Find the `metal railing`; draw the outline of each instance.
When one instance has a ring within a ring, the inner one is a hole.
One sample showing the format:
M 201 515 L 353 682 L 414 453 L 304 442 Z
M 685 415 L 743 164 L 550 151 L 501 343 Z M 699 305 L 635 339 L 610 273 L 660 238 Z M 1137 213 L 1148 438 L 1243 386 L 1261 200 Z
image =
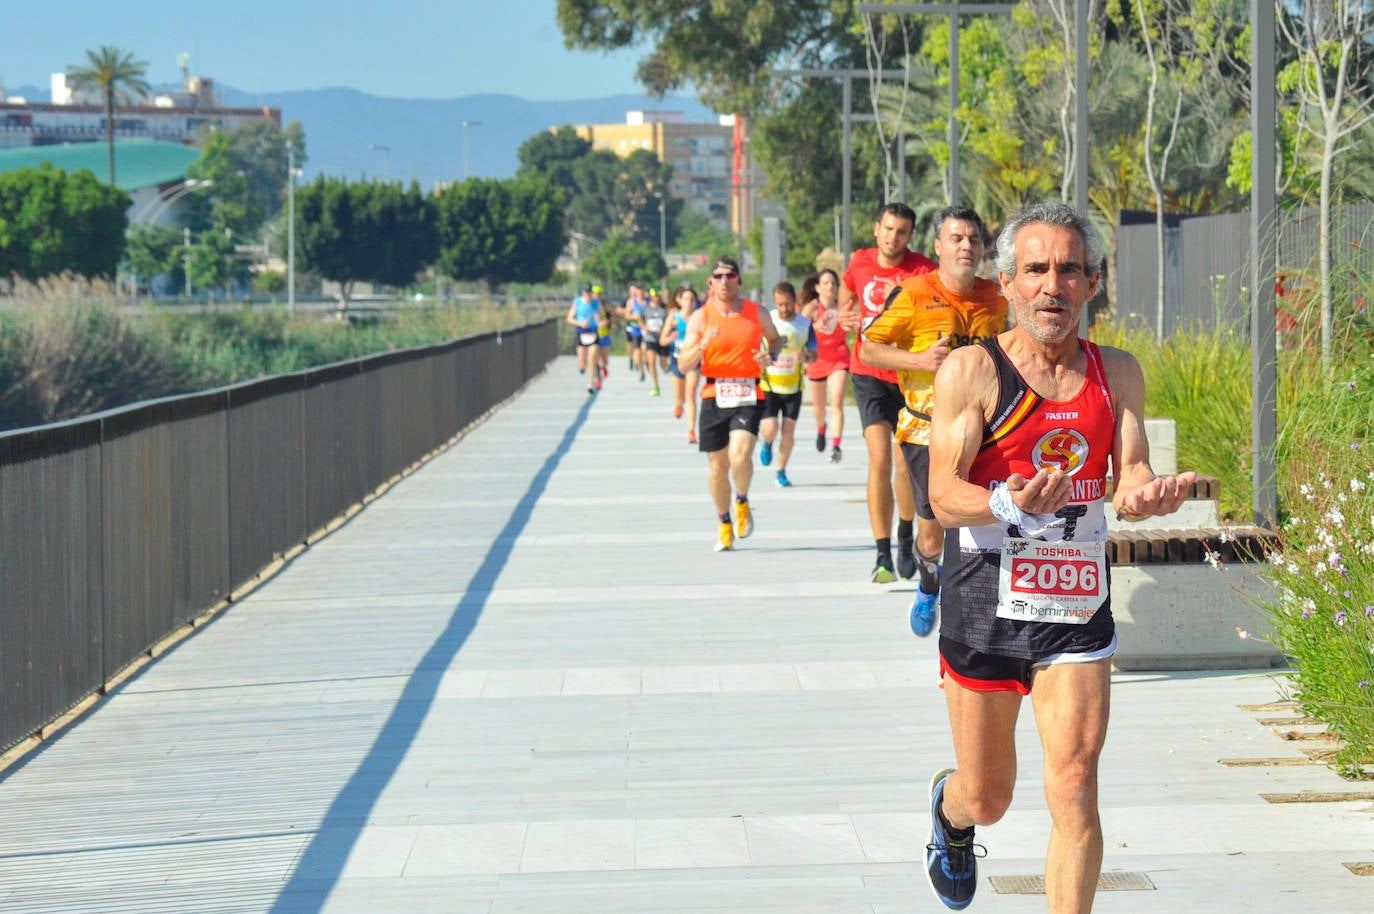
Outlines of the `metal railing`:
M 489 333 L 434 346 L 389 353 L 186 396 L 146 402 L 68 422 L 0 434 L 0 752 L 22 742 L 99 690 L 166 636 L 218 604 L 284 554 L 520 389 L 557 355 L 559 322 L 551 320 L 502 333 Z

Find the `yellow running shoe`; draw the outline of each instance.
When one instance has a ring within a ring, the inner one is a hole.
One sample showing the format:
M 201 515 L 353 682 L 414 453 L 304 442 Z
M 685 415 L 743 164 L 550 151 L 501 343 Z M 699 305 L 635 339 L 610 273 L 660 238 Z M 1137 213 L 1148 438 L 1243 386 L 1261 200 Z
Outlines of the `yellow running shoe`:
M 753 533 L 754 525 L 749 502 L 737 502 L 735 506 L 735 533 L 737 538 L 742 539 L 749 537 Z
M 715 546 L 715 551 L 719 552 L 732 550 L 733 546 L 734 536 L 733 527 L 731 523 L 727 521 L 720 521 L 718 527 L 718 540 Z

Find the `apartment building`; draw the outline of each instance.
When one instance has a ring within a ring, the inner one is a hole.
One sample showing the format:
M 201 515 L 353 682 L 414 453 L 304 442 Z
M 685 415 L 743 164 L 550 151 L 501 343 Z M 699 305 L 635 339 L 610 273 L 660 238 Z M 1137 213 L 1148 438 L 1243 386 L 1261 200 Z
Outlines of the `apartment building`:
M 605 149 L 623 157 L 644 148 L 672 166 L 671 194 L 685 201 L 688 208 L 707 216 L 719 227 L 740 234 L 746 233 L 757 218 L 779 214 L 779 207 L 762 196 L 763 171 L 755 169 L 749 145 L 747 122 L 732 115 L 722 115 L 717 123 L 688 123 L 680 111 L 629 111 L 625 123 L 576 126 L 577 134 L 591 143 L 594 149 Z

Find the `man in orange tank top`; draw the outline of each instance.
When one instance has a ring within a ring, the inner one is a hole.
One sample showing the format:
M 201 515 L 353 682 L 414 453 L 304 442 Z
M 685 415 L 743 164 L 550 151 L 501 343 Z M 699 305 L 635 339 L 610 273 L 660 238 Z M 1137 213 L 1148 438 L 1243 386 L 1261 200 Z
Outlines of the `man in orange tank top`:
M 762 416 L 764 394 L 759 383 L 762 371 L 772 364 L 784 344 L 766 313 L 754 302 L 740 297 L 740 267 L 734 259 L 723 255 L 712 268 L 707 301 L 690 317 L 678 364 L 685 372 L 699 366 L 703 384 L 699 424 L 699 449 L 709 455 L 708 487 L 718 515 L 717 551 L 732 550 L 735 540 L 750 536 L 755 526 L 747 495 L 752 478 L 754 449 Z M 730 513 L 731 478 L 735 491 L 733 524 Z
M 905 203 L 889 203 L 882 209 L 873 229 L 877 247 L 855 250 L 843 275 L 840 295 L 841 323 L 848 331 L 857 331 L 850 368 L 853 387 L 868 454 L 867 502 L 877 555 L 870 579 L 876 583 L 892 583 L 899 575 L 910 579 L 917 571 L 913 553 L 915 505 L 907 472 L 893 462 L 893 438 L 903 400 L 894 371 L 872 367 L 864 361 L 862 331 L 881 311 L 891 290 L 904 279 L 933 270 L 937 266 L 930 258 L 909 249 L 916 214 Z M 894 568 L 891 547 L 894 501 L 898 520 L 898 565 Z
M 1195 473 L 1158 477 L 1151 468 L 1144 424 L 1144 383 L 1140 366 L 1131 354 L 1078 339 L 1080 316 L 1100 283 L 1104 244 L 1087 218 L 1065 204 L 1035 204 L 1007 221 L 998 242 L 999 283 L 1017 318 L 1013 330 L 949 353 L 936 376 L 930 439 L 930 498 L 935 515 L 947 530 L 939 662 L 958 768 L 937 771 L 929 786 L 931 821 L 926 860 L 927 880 L 944 906 L 960 910 L 970 904 L 977 882 L 974 826 L 995 823 L 1008 811 L 1016 779 L 1015 725 L 1024 696 L 1031 695 L 1044 758 L 1044 790 L 1052 822 L 1045 873 L 1047 908 L 1056 914 L 1082 914 L 1091 910 L 1104 853 L 1098 805 L 1098 766 L 1107 731 L 1112 657 L 1116 647 L 1106 552 L 1108 476 L 1115 480 L 1110 506 L 1123 518 L 1176 512 L 1193 485 Z
M 864 360 L 874 367 L 895 370 L 905 403 L 895 433 L 910 479 L 915 503 L 917 532 L 914 552 L 919 578 L 917 594 L 908 614 L 915 635 L 925 637 L 934 629 L 939 588 L 939 566 L 944 544 L 944 531 L 933 515 L 929 498 L 929 435 L 935 373 L 953 348 L 977 343 L 1006 329 L 1007 303 L 996 282 L 977 276 L 982 263 L 986 232 L 982 218 L 971 207 L 947 206 L 936 213 L 934 247 L 939 269 L 902 281 L 889 296 L 882 313 L 871 322 L 865 332 Z

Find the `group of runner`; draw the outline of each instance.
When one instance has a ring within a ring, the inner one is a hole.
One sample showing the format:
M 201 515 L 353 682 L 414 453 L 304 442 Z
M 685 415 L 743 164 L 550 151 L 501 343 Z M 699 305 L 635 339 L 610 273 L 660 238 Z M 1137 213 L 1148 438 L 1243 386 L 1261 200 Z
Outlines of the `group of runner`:
M 934 217 L 934 260 L 909 250 L 916 214 L 903 203 L 884 206 L 874 226 L 875 247 L 856 251 L 841 278 L 827 270 L 805 285 L 800 310 L 790 283 L 776 286 L 772 316 L 740 294 L 740 266 L 729 256 L 715 261 L 705 302 L 675 318 L 676 367 L 702 379 L 699 447 L 708 457 L 708 490 L 718 517 L 717 551 L 728 551 L 755 529 L 749 498 L 755 443 L 762 436 L 761 463 L 770 465 L 777 440 L 777 484 L 785 486 L 804 373 L 816 413 L 819 451 L 831 430 L 832 460 L 839 462 L 845 376 L 851 372 L 868 455 L 867 505 L 876 547 L 872 581 L 918 580 L 908 619 L 914 635 L 931 635 L 940 605 L 939 667 L 958 767 L 938 770 L 930 782 L 926 877 L 938 900 L 952 910 L 969 906 L 977 885 L 975 827 L 999 821 L 1009 807 L 1017 771 L 1015 730 L 1022 699 L 1031 695 L 1045 760 L 1045 793 L 1052 820 L 1044 883 L 1051 912 L 1091 911 L 1103 857 L 1096 774 L 1107 728 L 1111 659 L 1117 648 L 1106 556 L 1107 498 L 1120 519 L 1176 512 L 1196 479 L 1193 473 L 1159 477 L 1151 469 L 1143 421 L 1144 389 L 1141 369 L 1131 354 L 1079 338 L 1080 317 L 1099 287 L 1105 245 L 1087 217 L 1063 204 L 1034 204 L 1006 221 L 998 238 L 996 281 L 979 276 L 988 234 L 979 213 L 964 207 L 946 207 Z M 890 546 L 895 512 L 898 547 L 895 565 Z M 857 334 L 852 353 L 843 343 L 846 333 Z M 578 301 L 568 320 L 588 310 Z

